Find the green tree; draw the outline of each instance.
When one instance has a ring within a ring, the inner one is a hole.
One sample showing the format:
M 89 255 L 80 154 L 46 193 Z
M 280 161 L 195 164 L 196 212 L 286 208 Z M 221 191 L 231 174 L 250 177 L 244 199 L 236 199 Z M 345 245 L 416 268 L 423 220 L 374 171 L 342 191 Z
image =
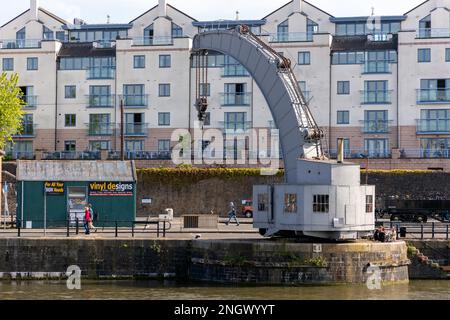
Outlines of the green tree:
M 13 73 L 9 78 L 5 72 L 0 75 L 0 150 L 5 148 L 7 142 L 11 140 L 13 135 L 17 134 L 22 129 L 23 107 L 25 104 L 23 100 L 23 93 L 17 85 L 18 81 L 18 75 Z

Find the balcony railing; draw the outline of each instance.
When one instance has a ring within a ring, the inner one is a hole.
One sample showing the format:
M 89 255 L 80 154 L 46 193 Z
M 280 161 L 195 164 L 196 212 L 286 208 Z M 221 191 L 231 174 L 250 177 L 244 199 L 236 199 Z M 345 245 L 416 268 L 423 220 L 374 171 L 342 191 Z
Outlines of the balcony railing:
M 126 159 L 131 160 L 171 160 L 172 156 L 172 155 L 171 151 L 126 151 L 125 154 Z M 109 155 L 109 159 L 112 160 L 116 160 L 120 159 L 120 152 L 110 152 Z
M 392 90 L 372 91 L 363 90 L 362 92 L 361 90 L 361 103 L 364 104 L 390 104 L 391 102 Z
M 148 106 L 148 95 L 144 94 L 140 95 L 121 95 L 120 98 L 123 99 L 125 109 L 126 108 L 147 108 Z
M 148 132 L 148 126 L 150 126 L 146 123 L 125 123 L 124 126 L 124 134 L 127 136 L 147 136 Z
M 417 134 L 450 134 L 450 119 L 420 119 L 418 120 L 417 121 Z
M 110 123 L 89 123 L 88 126 L 88 130 L 89 136 L 109 136 L 113 134 L 114 124 Z
M 229 64 L 224 66 L 222 70 L 222 77 L 249 77 L 250 75 L 248 72 L 242 65 L 238 64 Z
M 41 48 L 41 40 L 30 39 L 20 40 L 14 39 L 12 40 L 1 40 L 0 43 L 0 48 L 3 49 L 20 49 L 37 48 Z
M 450 36 L 450 28 L 426 28 L 422 29 L 419 29 L 417 33 L 417 37 L 420 38 L 449 38 Z
M 390 132 L 390 124 L 394 121 L 390 120 L 366 120 L 360 122 L 363 124 L 362 131 L 365 134 L 386 134 Z
M 344 155 L 345 159 L 363 159 L 367 158 L 372 159 L 388 159 L 392 157 L 392 155 L 391 151 L 387 150 L 373 150 L 357 149 L 353 149 L 353 148 L 349 150 L 344 150 Z M 337 158 L 337 153 L 338 153 L 336 149 L 330 149 L 330 156 L 333 160 Z
M 173 38 L 171 37 L 135 37 L 134 39 L 133 37 L 132 45 L 135 46 L 156 46 L 173 45 Z
M 43 153 L 43 160 L 100 160 L 101 158 L 101 152 L 94 151 L 76 152 L 66 151 L 64 152 L 47 152 Z
M 418 104 L 439 103 L 450 103 L 450 88 L 446 88 L 442 89 L 418 89 L 417 92 L 417 102 Z
M 35 109 L 37 108 L 38 100 L 38 96 L 31 96 L 27 95 L 29 96 L 23 96 L 22 98 L 25 104 L 24 108 L 29 109 Z
M 391 68 L 391 64 L 387 61 L 385 62 L 365 62 L 362 66 L 362 74 L 383 74 L 390 73 L 392 72 Z
M 103 67 L 90 67 L 87 71 L 87 78 L 88 80 L 99 79 L 114 79 L 115 77 L 115 67 L 110 66 L 107 66 Z
M 221 93 L 221 105 L 224 106 L 250 106 L 251 102 L 252 93 Z
M 235 134 L 244 133 L 252 129 L 253 125 L 251 121 L 239 122 L 229 122 L 221 121 L 220 123 L 225 133 Z
M 270 34 L 269 37 L 269 42 L 271 43 L 292 42 L 309 42 L 313 41 L 313 34 L 304 32 L 302 33 L 296 32 L 298 33 L 280 33 Z
M 35 137 L 36 135 L 36 124 L 30 123 L 24 123 L 23 122 L 21 131 L 15 135 L 13 136 L 16 137 L 20 138 Z
M 32 152 L 21 152 L 9 151 L 11 152 L 7 152 L 6 155 L 7 157 L 12 159 L 13 160 L 34 160 L 35 156 L 36 155 Z
M 114 107 L 114 103 L 115 97 L 114 95 L 86 95 L 87 99 L 88 107 L 91 108 L 110 108 Z

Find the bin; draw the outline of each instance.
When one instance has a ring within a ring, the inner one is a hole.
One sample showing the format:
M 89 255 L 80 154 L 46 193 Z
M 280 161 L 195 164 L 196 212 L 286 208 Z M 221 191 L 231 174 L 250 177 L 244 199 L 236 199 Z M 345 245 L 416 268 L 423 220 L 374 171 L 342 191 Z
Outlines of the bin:
M 402 238 L 406 238 L 407 230 L 407 228 L 405 227 L 401 227 L 400 230 L 400 237 Z

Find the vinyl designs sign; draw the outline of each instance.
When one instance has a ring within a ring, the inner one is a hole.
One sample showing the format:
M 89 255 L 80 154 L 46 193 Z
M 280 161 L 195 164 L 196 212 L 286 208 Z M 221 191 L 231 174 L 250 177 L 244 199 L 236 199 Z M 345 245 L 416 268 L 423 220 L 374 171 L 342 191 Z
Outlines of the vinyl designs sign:
M 64 195 L 65 193 L 65 186 L 64 182 L 45 182 L 44 185 L 45 193 L 48 195 Z
M 90 182 L 89 185 L 89 196 L 134 196 L 134 183 L 108 182 Z

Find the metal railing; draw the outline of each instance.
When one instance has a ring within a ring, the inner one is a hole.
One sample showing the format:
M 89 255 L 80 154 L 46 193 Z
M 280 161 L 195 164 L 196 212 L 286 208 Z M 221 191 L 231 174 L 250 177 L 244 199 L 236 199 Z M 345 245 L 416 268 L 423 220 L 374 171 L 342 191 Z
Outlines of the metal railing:
M 88 108 L 110 108 L 114 107 L 115 95 L 86 95 L 87 98 Z
M 390 73 L 392 72 L 391 68 L 391 64 L 389 61 L 377 62 L 367 62 L 367 61 L 361 65 L 362 67 L 362 74 L 381 74 Z
M 450 103 L 450 88 L 444 88 L 442 89 L 417 89 L 417 103 L 419 104 L 434 103 Z
M 364 104 L 390 104 L 391 102 L 392 90 L 380 90 L 376 91 L 368 90 L 362 90 L 361 93 L 361 103 Z
M 423 28 L 418 30 L 416 36 L 419 38 L 446 38 L 450 37 L 450 28 Z
M 125 123 L 124 126 L 124 132 L 125 136 L 147 136 L 149 124 L 147 123 Z
M 88 134 L 91 136 L 108 136 L 113 134 L 114 124 L 110 123 L 89 123 L 88 126 Z
M 32 39 L 14 39 L 10 40 L 1 40 L 0 43 L 0 49 L 20 49 L 37 48 L 41 48 L 41 44 L 42 40 Z
M 247 92 L 245 93 L 220 93 L 221 97 L 221 106 L 250 106 L 251 103 L 252 93 Z
M 32 123 L 23 123 L 22 126 L 22 128 L 20 132 L 14 135 L 14 137 L 35 137 L 36 135 L 36 130 L 37 125 Z
M 120 98 L 123 99 L 125 108 L 129 107 L 136 108 L 144 108 L 148 107 L 148 95 L 146 94 L 140 94 L 138 95 L 120 95 Z
M 269 34 L 269 42 L 271 43 L 292 42 L 309 42 L 313 41 L 313 33 L 301 32 L 297 32 L 293 33 L 290 32 L 286 33 L 277 33 Z
M 418 119 L 417 122 L 417 134 L 450 134 L 450 119 Z
M 344 155 L 346 159 L 363 159 L 367 158 L 372 159 L 388 159 L 392 158 L 392 154 L 390 150 L 375 150 L 357 149 L 353 149 L 353 148 L 349 150 L 345 150 L 345 155 Z M 329 154 L 331 159 L 336 159 L 338 153 L 336 149 L 330 149 Z
M 34 96 L 28 95 L 27 96 L 23 96 L 22 98 L 26 105 L 25 104 L 24 108 L 29 109 L 35 109 L 37 108 L 38 100 L 38 96 L 32 95 Z
M 359 121 L 363 124 L 362 131 L 365 134 L 385 134 L 390 132 L 390 124 L 394 121 L 390 120 L 366 120 L 362 121 Z
M 227 64 L 223 66 L 222 73 L 222 77 L 249 77 L 250 75 L 248 71 L 242 65 L 238 64 Z
M 132 39 L 132 45 L 135 46 L 156 46 L 171 45 L 175 44 L 172 37 L 136 37 Z
M 128 160 L 170 160 L 172 159 L 172 155 L 171 151 L 126 151 L 125 154 L 125 158 Z M 109 160 L 116 160 L 120 159 L 120 152 L 115 152 L 115 151 L 109 153 Z
M 11 152 L 7 152 L 6 155 L 7 157 L 12 159 L 13 160 L 33 160 L 35 159 L 35 155 L 34 152 L 17 152 L 13 151 Z
M 240 133 L 244 133 L 252 129 L 254 124 L 250 121 L 238 122 L 229 122 L 221 121 L 219 122 L 221 126 L 226 133 L 236 134 Z
M 434 239 L 439 238 L 439 235 L 443 235 L 447 241 L 449 240 L 450 230 L 449 223 L 437 223 L 433 222 L 425 224 L 423 223 L 409 223 L 391 222 L 387 223 L 383 222 L 379 223 L 379 221 L 377 224 L 385 227 L 394 228 L 397 230 L 397 235 L 401 238 L 400 232 L 401 228 L 405 228 L 406 235 L 411 235 L 414 237 L 422 239 Z
M 62 152 L 47 152 L 43 153 L 43 160 L 100 160 L 101 158 L 101 153 L 96 151 L 73 152 L 71 152 L 73 151 L 66 151 Z
M 104 66 L 100 67 L 91 67 L 87 69 L 87 78 L 88 80 L 97 79 L 114 79 L 115 77 L 115 67 L 111 66 Z

